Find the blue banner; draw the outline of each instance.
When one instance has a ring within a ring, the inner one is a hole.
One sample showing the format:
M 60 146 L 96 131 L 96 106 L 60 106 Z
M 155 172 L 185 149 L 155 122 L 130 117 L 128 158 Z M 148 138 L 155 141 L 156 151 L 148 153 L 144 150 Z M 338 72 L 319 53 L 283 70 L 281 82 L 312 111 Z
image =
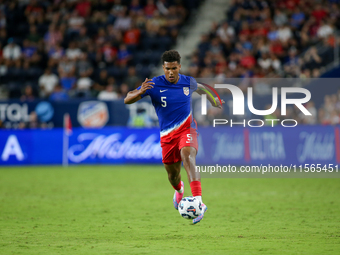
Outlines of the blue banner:
M 0 165 L 25 165 L 48 164 L 61 164 L 62 160 L 62 129 L 44 130 L 37 129 L 35 130 L 0 130 Z
M 92 129 L 74 128 L 71 136 L 66 136 L 61 128 L 49 130 L 0 130 L 0 165 L 28 165 L 51 164 L 62 164 L 63 154 L 67 152 L 68 164 L 112 164 L 135 163 L 160 163 L 162 158 L 160 144 L 159 131 L 157 128 L 151 129 L 139 129 L 119 128 L 114 128 Z M 68 144 L 68 151 L 63 151 L 63 143 Z
M 197 164 L 204 165 L 224 164 L 245 165 L 258 165 L 262 164 L 283 165 L 311 163 L 340 163 L 339 138 L 339 128 L 331 126 L 299 126 L 292 128 L 276 127 L 272 128 L 268 127 L 264 128 L 200 128 L 200 146 L 197 158 Z
M 66 136 L 61 129 L 43 130 L 39 129 L 31 130 L 0 130 L 0 165 L 19 165 L 62 164 L 64 143 L 68 146 L 66 152 L 68 164 L 146 164 L 161 163 L 161 148 L 158 128 L 142 129 L 135 129 L 123 127 L 95 129 L 74 128 L 71 136 Z M 298 126 L 293 128 L 276 127 L 248 128 L 211 127 L 199 128 L 199 149 L 197 157 L 197 165 L 229 164 L 238 165 L 251 165 L 270 164 L 275 165 L 306 164 L 340 164 L 340 135 L 339 127 L 329 126 Z
M 123 128 L 107 128 L 99 130 L 92 130 L 76 129 L 70 138 L 69 143 L 68 158 L 70 163 L 109 164 L 138 163 L 160 163 L 162 157 L 160 144 L 159 129 L 131 129 L 121 127 Z
M 73 127 L 95 127 L 100 128 L 105 126 L 120 125 L 126 125 L 128 122 L 130 114 L 129 108 L 124 104 L 123 100 L 109 101 L 87 100 L 81 100 L 59 101 L 55 102 L 38 100 L 30 101 L 11 100 L 9 101 L 0 101 L 0 120 L 5 128 L 11 129 L 15 129 L 19 127 L 21 123 L 30 123 L 33 113 L 35 113 L 37 119 L 38 127 L 43 125 L 50 128 L 63 126 L 63 117 L 65 113 L 69 113 Z

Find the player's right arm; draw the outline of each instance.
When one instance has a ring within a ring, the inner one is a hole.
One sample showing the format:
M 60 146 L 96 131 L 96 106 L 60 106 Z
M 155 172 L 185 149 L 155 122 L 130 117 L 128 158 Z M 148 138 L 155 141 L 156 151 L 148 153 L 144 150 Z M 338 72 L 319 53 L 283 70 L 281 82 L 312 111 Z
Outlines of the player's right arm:
M 141 99 L 143 94 L 148 90 L 152 88 L 155 83 L 151 81 L 153 80 L 151 79 L 146 78 L 144 82 L 142 84 L 140 88 L 141 89 L 136 89 L 132 91 L 128 92 L 127 96 L 125 97 L 124 102 L 126 104 L 131 104 L 136 102 L 140 100 Z

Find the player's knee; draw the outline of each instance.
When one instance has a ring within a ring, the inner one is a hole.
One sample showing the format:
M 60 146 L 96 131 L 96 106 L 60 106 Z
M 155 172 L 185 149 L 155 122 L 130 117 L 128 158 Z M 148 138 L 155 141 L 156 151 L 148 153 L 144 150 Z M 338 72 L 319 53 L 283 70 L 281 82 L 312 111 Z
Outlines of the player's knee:
M 189 155 L 191 154 L 181 154 L 181 157 L 184 164 L 186 164 L 190 162 L 190 160 Z

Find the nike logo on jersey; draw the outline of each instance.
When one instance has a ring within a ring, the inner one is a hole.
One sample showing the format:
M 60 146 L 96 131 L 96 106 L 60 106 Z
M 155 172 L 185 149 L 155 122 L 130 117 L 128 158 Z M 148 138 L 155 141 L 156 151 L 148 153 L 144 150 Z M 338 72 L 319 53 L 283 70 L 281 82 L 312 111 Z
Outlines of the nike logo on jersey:
M 160 93 L 167 91 L 168 90 L 160 90 Z

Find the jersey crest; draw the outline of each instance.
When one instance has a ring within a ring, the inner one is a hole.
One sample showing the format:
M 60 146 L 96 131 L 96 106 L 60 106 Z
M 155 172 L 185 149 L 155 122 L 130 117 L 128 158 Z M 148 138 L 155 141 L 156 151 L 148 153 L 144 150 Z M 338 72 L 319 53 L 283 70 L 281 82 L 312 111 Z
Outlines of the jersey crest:
M 189 91 L 189 87 L 183 87 L 183 91 L 186 96 L 188 96 L 190 92 Z

